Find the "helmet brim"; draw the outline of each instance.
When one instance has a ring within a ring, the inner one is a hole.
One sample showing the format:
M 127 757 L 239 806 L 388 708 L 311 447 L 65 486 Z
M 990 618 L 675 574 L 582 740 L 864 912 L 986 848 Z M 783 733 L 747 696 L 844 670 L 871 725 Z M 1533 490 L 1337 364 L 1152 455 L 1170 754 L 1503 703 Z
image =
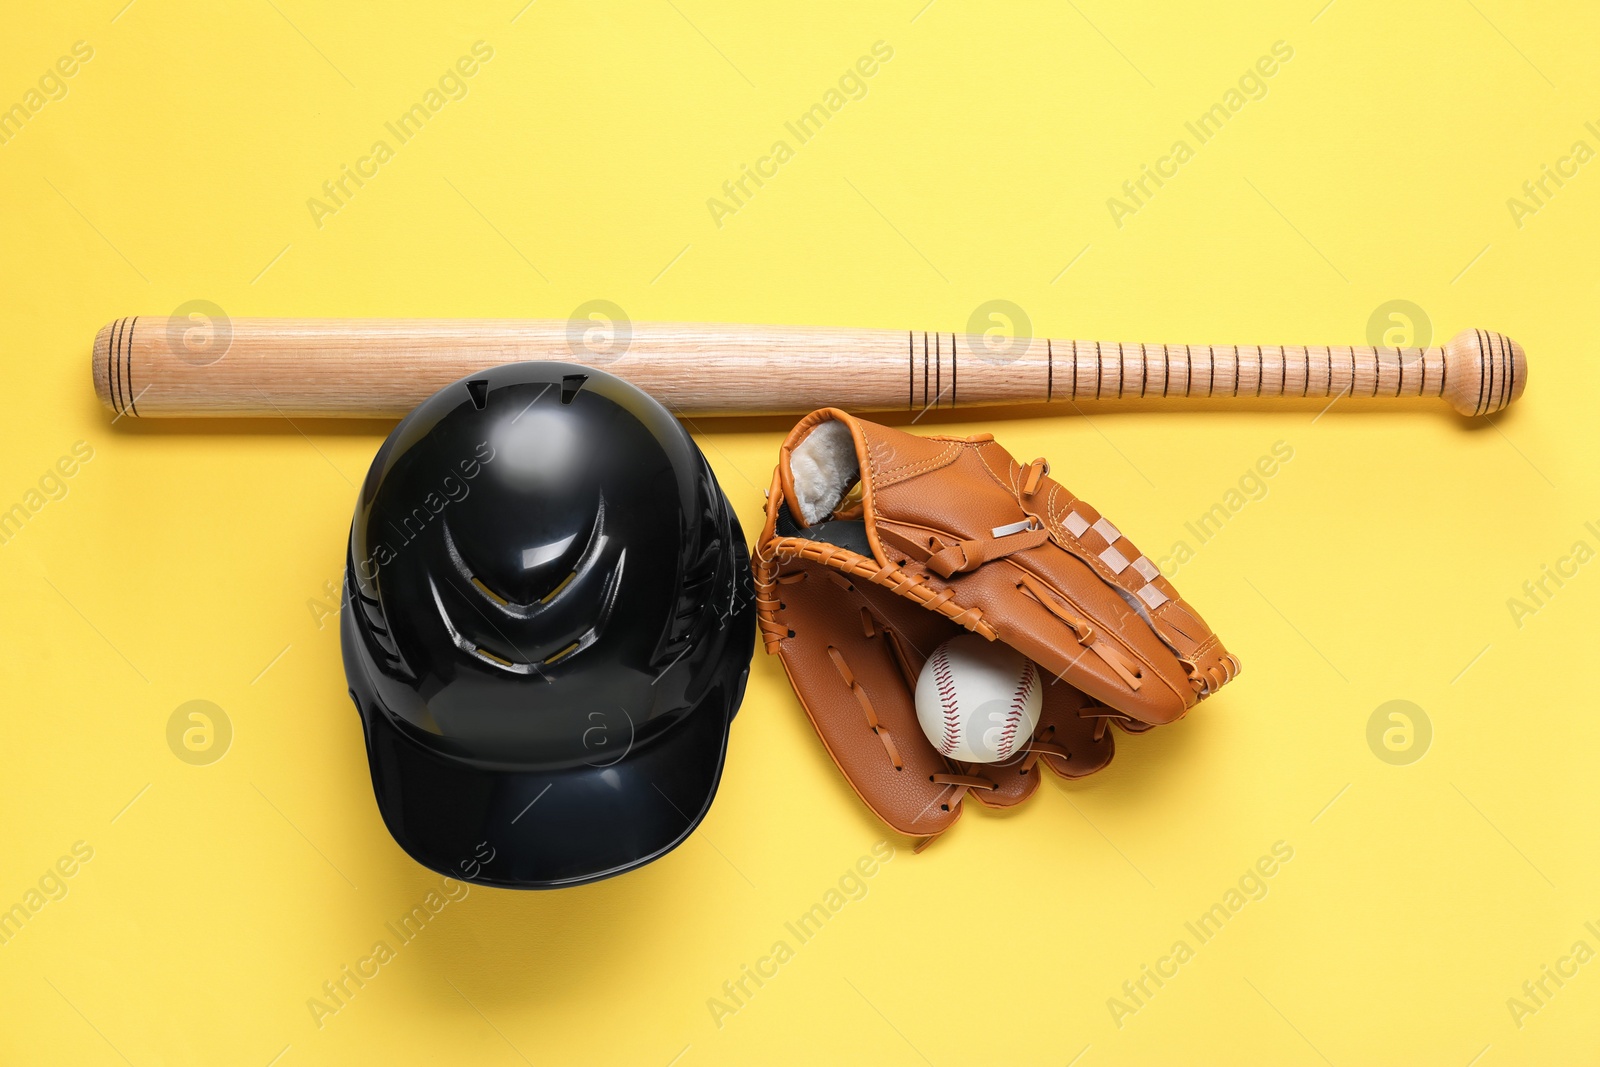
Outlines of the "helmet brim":
M 705 694 L 701 706 L 653 738 L 591 764 L 552 771 L 492 771 L 427 747 L 373 704 L 362 708 L 370 770 L 379 811 L 394 840 L 417 862 L 441 874 L 477 884 L 526 889 L 571 887 L 621 874 L 655 860 L 680 844 L 706 816 L 720 781 L 732 718 L 742 696 L 745 673 L 725 677 Z

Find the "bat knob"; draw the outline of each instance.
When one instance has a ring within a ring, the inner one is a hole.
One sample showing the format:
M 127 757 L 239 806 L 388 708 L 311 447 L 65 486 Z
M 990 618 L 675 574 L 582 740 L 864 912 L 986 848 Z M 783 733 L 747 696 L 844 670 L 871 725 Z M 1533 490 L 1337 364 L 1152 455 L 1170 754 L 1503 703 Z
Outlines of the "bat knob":
M 111 365 L 111 339 L 117 323 L 108 323 L 97 334 L 92 351 L 92 374 L 95 391 L 101 402 L 108 408 L 114 408 L 110 386 L 109 369 Z
M 1467 330 L 1457 335 L 1444 346 L 1444 377 L 1441 395 L 1462 415 L 1475 416 L 1500 411 L 1523 394 L 1527 377 L 1526 357 L 1521 346 L 1502 334 L 1485 330 Z

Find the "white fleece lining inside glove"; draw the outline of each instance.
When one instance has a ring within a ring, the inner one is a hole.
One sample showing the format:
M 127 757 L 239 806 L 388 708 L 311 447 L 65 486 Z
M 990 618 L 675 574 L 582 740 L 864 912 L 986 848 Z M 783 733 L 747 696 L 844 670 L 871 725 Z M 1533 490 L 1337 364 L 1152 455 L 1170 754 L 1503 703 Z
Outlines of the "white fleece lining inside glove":
M 847 492 L 859 477 L 859 467 L 851 433 L 845 424 L 836 420 L 819 423 L 791 452 L 790 467 L 795 499 L 802 521 L 809 526 L 828 518 L 837 508 Z

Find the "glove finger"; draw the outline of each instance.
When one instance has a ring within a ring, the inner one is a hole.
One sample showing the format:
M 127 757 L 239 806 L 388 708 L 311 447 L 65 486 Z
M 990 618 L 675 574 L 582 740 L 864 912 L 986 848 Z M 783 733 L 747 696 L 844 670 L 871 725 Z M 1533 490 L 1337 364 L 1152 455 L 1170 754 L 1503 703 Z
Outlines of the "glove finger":
M 1114 756 L 1114 734 L 1104 727 L 1105 719 L 1087 713 L 1111 710 L 1099 705 L 1081 691 L 1059 680 L 1045 688 L 1045 705 L 1035 740 L 1049 746 L 1050 751 L 1040 750 L 1040 762 L 1060 777 L 1071 779 L 1084 777 L 1106 767 Z
M 958 818 L 964 789 L 935 781 L 955 770 L 923 735 L 915 710 L 913 684 L 928 652 L 961 629 L 943 618 L 908 605 L 893 592 L 850 580 L 818 561 L 798 559 L 784 565 L 778 587 L 781 606 L 775 616 L 787 627 L 778 652 L 794 689 L 831 757 L 864 803 L 895 830 L 923 838 L 943 832 Z

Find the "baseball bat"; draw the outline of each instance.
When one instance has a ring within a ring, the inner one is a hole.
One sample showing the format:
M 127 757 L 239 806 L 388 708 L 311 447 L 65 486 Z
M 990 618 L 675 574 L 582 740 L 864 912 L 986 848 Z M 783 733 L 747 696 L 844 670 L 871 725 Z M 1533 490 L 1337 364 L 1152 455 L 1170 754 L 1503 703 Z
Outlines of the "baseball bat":
M 442 386 L 488 367 L 520 360 L 560 360 L 593 366 L 628 379 L 679 415 L 794 414 L 832 405 L 855 411 L 925 410 L 1026 403 L 1068 406 L 1081 401 L 1191 397 L 1300 398 L 1440 397 L 1465 416 L 1498 412 L 1522 394 L 1528 373 L 1522 348 L 1503 335 L 1483 330 L 1467 330 L 1443 345 L 1424 348 L 1135 344 L 911 331 L 767 326 L 621 323 L 608 332 L 585 320 L 303 320 L 130 317 L 111 322 L 97 334 L 91 361 L 96 392 L 107 408 L 130 417 L 401 417 Z

